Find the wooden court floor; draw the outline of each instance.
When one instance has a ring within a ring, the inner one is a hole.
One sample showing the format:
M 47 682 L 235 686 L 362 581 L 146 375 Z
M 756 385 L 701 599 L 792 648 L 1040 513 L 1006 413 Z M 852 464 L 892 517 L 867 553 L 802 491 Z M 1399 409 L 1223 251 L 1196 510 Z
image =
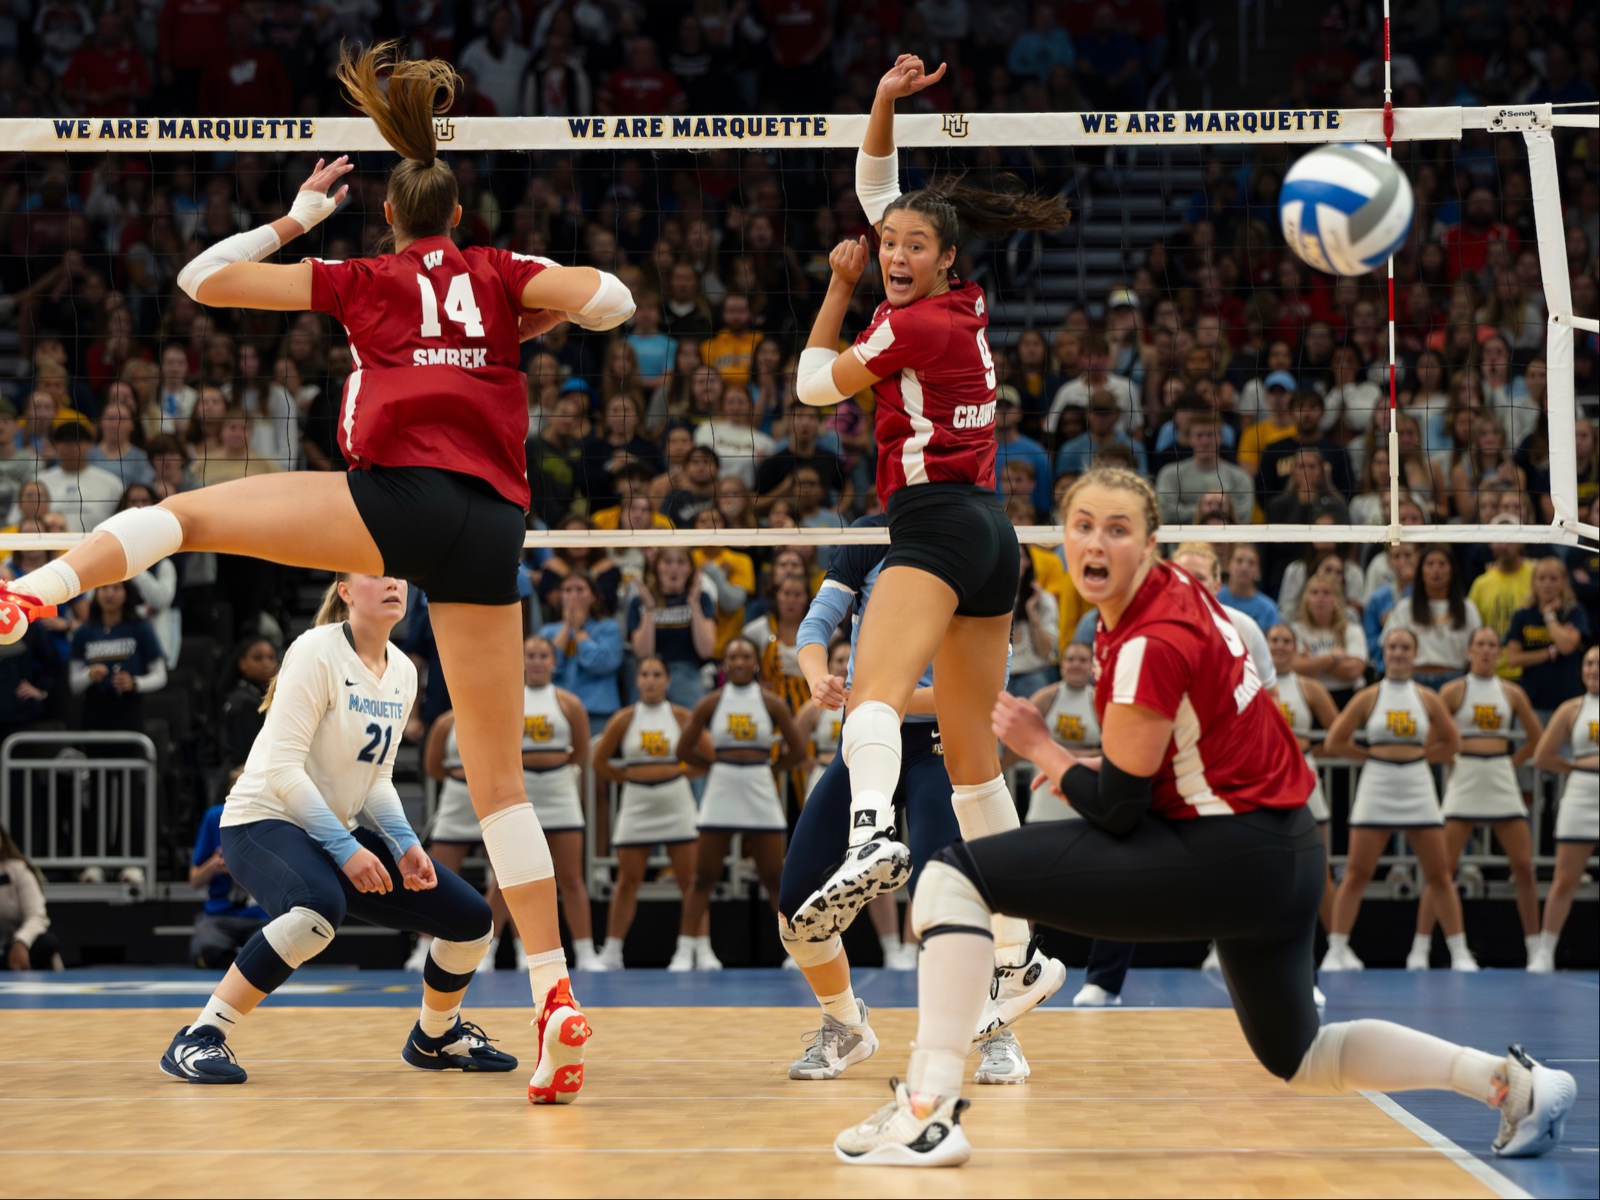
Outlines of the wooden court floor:
M 155 1065 L 175 1029 L 193 1010 L 0 1010 L 0 1195 L 15 1196 L 840 1196 L 1483 1196 L 1490 1189 L 1365 1098 L 1301 1098 L 1254 1063 L 1229 1010 L 1075 1012 L 1041 1009 L 1017 1029 L 1034 1071 L 1027 1085 L 976 1089 L 965 1124 L 977 1152 L 965 1169 L 940 1171 L 846 1168 L 831 1156 L 833 1134 L 888 1098 L 887 1079 L 903 1070 L 914 1012 L 878 1009 L 872 1019 L 883 1044 L 877 1056 L 832 1082 L 790 1082 L 785 1070 L 814 1014 L 798 1008 L 621 1008 L 589 1010 L 594 1030 L 585 1091 L 571 1107 L 533 1108 L 524 1100 L 534 1045 L 525 1010 L 491 1009 L 468 1013 L 528 1064 L 509 1077 L 417 1073 L 397 1057 L 414 1016 L 401 1009 L 267 1006 L 231 1039 L 252 1079 L 240 1087 L 199 1087 L 166 1078 Z M 1484 1111 L 1483 1137 L 1493 1136 L 1492 1115 Z

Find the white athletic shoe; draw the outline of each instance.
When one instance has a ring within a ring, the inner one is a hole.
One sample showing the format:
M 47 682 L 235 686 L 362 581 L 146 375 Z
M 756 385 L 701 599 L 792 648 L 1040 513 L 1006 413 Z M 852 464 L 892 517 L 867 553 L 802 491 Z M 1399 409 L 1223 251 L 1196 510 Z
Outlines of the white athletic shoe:
M 1470 950 L 1464 950 L 1458 954 L 1452 954 L 1451 970 L 1456 972 L 1471 973 L 1480 971 L 1480 966 L 1475 957 Z
M 1325 1008 L 1327 1004 L 1327 997 L 1319 987 L 1313 984 L 1313 996 L 1314 1002 L 1319 1012 Z
M 1500 1102 L 1501 1126 L 1491 1148 L 1501 1157 L 1530 1157 L 1544 1154 L 1556 1146 L 1563 1135 L 1565 1122 L 1576 1096 L 1576 1082 L 1570 1073 L 1544 1067 L 1527 1056 L 1519 1045 L 1509 1047 L 1505 1065 L 1505 1093 Z
M 719 971 L 723 970 L 723 964 L 714 952 L 709 938 L 697 938 L 694 945 L 694 965 L 696 970 Z
M 1342 949 L 1330 944 L 1320 965 L 1320 970 L 1325 972 L 1344 971 L 1359 971 L 1364 969 L 1364 964 L 1347 945 Z
M 429 956 L 430 950 L 431 938 L 419 938 L 414 948 L 403 965 L 403 971 L 410 973 L 421 973 Z
M 937 1098 L 932 1110 L 920 1117 L 913 1109 L 910 1096 L 904 1084 L 891 1079 L 894 1098 L 861 1123 L 843 1131 L 835 1140 L 835 1154 L 842 1162 L 853 1165 L 888 1165 L 926 1167 L 958 1166 L 971 1157 L 971 1147 L 960 1124 L 960 1117 L 970 1103 L 959 1097 Z
M 1361 971 L 1365 969 L 1364 963 L 1347 943 L 1343 948 L 1341 958 L 1345 969 L 1355 971 Z
M 852 849 L 817 890 L 801 903 L 791 918 L 791 926 L 802 941 L 823 942 L 843 933 L 866 906 L 879 895 L 894 891 L 908 882 L 912 869 L 910 850 L 905 845 L 885 837 L 877 837 L 860 847 Z
M 827 1080 L 837 1078 L 848 1067 L 871 1057 L 879 1047 L 879 1041 L 868 1023 L 869 1009 L 865 1002 L 857 998 L 859 1021 L 855 1024 L 846 1024 L 824 1012 L 822 1027 L 805 1035 L 808 1046 L 803 1055 L 790 1065 L 789 1078 L 795 1080 Z
M 623 949 L 621 941 L 613 942 L 609 939 L 600 952 L 600 957 L 607 970 L 624 970 Z
M 499 937 L 492 938 L 474 973 L 494 973 L 497 969 L 496 961 L 501 940 Z
M 586 943 L 580 940 L 575 943 L 574 949 L 577 969 L 590 972 L 603 972 L 610 969 L 599 952 L 594 947 L 591 943 Z
M 1074 1007 L 1100 1007 L 1119 1006 L 1123 1003 L 1120 995 L 1108 992 L 1103 987 L 1087 982 L 1075 995 L 1072 1002 Z
M 1025 963 L 1013 966 L 996 965 L 991 980 L 990 993 L 972 1041 L 974 1047 L 1011 1025 L 1055 994 L 1066 981 L 1066 968 L 1060 961 L 1043 955 L 1041 951 L 1035 950 Z
M 1542 951 L 1537 951 L 1529 960 L 1526 967 L 1527 973 L 1552 973 L 1554 969 L 1552 956 Z
M 1405 969 L 1409 971 L 1426 971 L 1430 969 L 1431 963 L 1431 948 L 1414 947 L 1408 952 L 1405 962 Z
M 1206 955 L 1199 968 L 1204 971 L 1221 971 L 1220 959 L 1216 945 L 1212 943 L 1209 947 Z
M 685 972 L 692 971 L 695 966 L 695 947 L 693 939 L 680 936 L 674 954 L 668 965 L 667 970 L 674 972 Z
M 901 944 L 885 961 L 885 968 L 894 971 L 914 971 L 918 969 L 920 945 L 916 944 Z
M 1006 1028 L 980 1045 L 980 1064 L 974 1076 L 974 1081 L 979 1084 L 1019 1084 L 1026 1081 L 1030 1074 L 1030 1069 L 1013 1032 Z

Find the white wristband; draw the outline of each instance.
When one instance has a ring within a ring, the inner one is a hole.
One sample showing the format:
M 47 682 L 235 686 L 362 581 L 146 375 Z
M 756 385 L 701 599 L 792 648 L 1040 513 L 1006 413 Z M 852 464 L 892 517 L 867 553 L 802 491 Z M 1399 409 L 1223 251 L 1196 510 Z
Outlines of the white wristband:
M 847 397 L 835 385 L 832 375 L 832 366 L 839 356 L 837 352 L 824 348 L 807 348 L 800 356 L 797 368 L 796 396 L 805 404 L 816 407 L 825 407 L 840 403 Z
M 237 262 L 260 261 L 280 248 L 281 240 L 269 224 L 230 236 L 198 254 L 178 273 L 177 284 L 192 298 L 198 301 L 198 290 L 205 281 L 223 267 Z
M 863 150 L 858 150 L 855 174 L 855 190 L 869 223 L 875 226 L 880 222 L 887 207 L 902 194 L 899 187 L 897 154 L 893 153 L 885 157 L 870 156 Z
M 299 191 L 289 211 L 286 215 L 301 225 L 303 231 L 308 231 L 331 215 L 337 207 L 337 203 L 332 198 L 321 192 L 312 189 Z

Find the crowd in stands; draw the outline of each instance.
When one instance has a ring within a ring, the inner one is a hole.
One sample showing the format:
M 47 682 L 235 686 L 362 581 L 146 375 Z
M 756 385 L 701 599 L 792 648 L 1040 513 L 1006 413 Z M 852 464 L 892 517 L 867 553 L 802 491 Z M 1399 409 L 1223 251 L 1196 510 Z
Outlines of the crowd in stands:
M 685 706 L 713 683 L 720 650 L 741 631 L 763 648 L 763 679 L 797 709 L 807 700 L 793 636 L 830 562 L 827 546 L 726 547 L 725 529 L 838 529 L 877 509 L 870 392 L 822 412 L 795 403 L 793 372 L 838 239 L 863 232 L 847 154 L 787 148 L 780 153 L 451 153 L 466 214 L 457 237 L 614 270 L 635 292 L 635 319 L 610 335 L 562 325 L 527 343 L 529 529 L 616 531 L 606 547 L 529 550 L 523 570 L 528 619 L 558 650 L 557 683 L 580 696 L 596 729 L 628 698 L 638 656 L 660 654 Z M 1600 593 L 1600 560 L 1587 551 L 1488 542 L 1427 548 L 1260 541 L 1261 524 L 1389 524 L 1389 356 L 1384 280 L 1321 277 L 1284 250 L 1275 213 L 1286 148 L 1264 144 L 1213 160 L 1170 237 L 1126 248 L 1126 275 L 1106 293 L 1080 296 L 1060 322 L 994 330 L 998 486 L 1018 527 L 1048 523 L 1062 488 L 1092 464 L 1127 464 L 1155 481 L 1165 523 L 1239 526 L 1223 556 L 1224 603 L 1297 632 L 1301 668 L 1344 697 L 1377 671 L 1384 622 L 1434 622 L 1418 672 L 1442 679 L 1463 670 L 1470 629 L 1491 624 L 1541 712 L 1579 692 L 1578 665 Z M 1142 106 L 1188 10 L 1159 0 L 1022 3 L 1018 0 L 777 0 L 265 3 L 187 0 L 13 0 L 0 15 L 0 116 L 347 114 L 327 70 L 339 40 L 406 33 L 414 53 L 451 57 L 462 74 L 454 116 L 863 111 L 884 61 L 906 49 L 952 64 L 946 79 L 916 97 L 923 108 L 976 112 Z M 302 153 L 27 155 L 0 150 L 0 334 L 12 336 L 14 371 L 0 375 L 0 525 L 8 532 L 82 532 L 121 508 L 260 472 L 345 469 L 334 433 L 351 353 L 326 315 L 203 310 L 175 287 L 176 273 L 199 248 L 282 214 L 315 156 Z M 1522 140 L 1469 130 L 1460 142 L 1396 144 L 1417 193 L 1414 232 L 1395 260 L 1400 524 L 1548 524 L 1552 443 L 1574 447 L 1584 519 L 1600 511 L 1596 335 L 1576 335 L 1577 426 L 1555 429 L 1548 418 L 1545 285 Z M 293 574 L 251 560 L 191 554 L 72 605 L 0 658 L 0 737 L 49 717 L 86 729 L 134 729 L 180 659 L 185 631 L 251 637 L 205 687 L 243 712 L 292 625 Z M 1597 20 L 1576 5 L 1412 4 L 1397 18 L 1396 105 L 1593 100 Z M 1341 0 L 1272 103 L 1381 103 L 1376 5 Z M 1034 546 L 1024 558 L 1012 670 L 1025 692 L 1052 678 L 1087 615 L 1057 552 Z M 1566 129 L 1557 137 L 1568 275 L 1576 314 L 1596 317 L 1600 211 L 1600 134 Z M 344 208 L 289 254 L 344 258 L 376 251 L 387 160 L 363 155 Z M 1070 151 L 988 146 L 967 152 L 975 172 L 1013 171 L 1038 188 L 1076 179 Z M 957 266 L 1004 297 L 1009 279 L 992 247 L 966 245 Z M 628 534 L 651 527 L 704 530 L 700 549 L 640 550 Z M 216 765 L 240 761 L 239 721 L 215 720 Z M 847 338 L 865 326 L 877 297 L 863 285 L 845 325 Z M 436 671 L 421 716 L 430 721 L 449 704 Z M 410 648 L 427 661 L 426 619 L 412 618 Z M 50 552 L 20 550 L 6 571 L 32 570 Z M 1560 649 L 1556 626 L 1583 629 L 1577 649 Z M 912 185 L 931 163 L 911 155 Z

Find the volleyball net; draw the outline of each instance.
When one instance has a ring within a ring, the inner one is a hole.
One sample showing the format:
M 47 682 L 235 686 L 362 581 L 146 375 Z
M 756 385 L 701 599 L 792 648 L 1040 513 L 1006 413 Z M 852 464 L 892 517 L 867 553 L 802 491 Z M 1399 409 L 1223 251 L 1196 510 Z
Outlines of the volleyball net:
M 957 171 L 974 185 L 1008 186 L 1002 176 L 1069 198 L 1075 219 L 1061 232 L 963 240 L 957 269 L 985 288 L 997 389 L 998 478 L 1024 542 L 1055 544 L 1054 499 L 1065 482 L 1096 462 L 1133 466 L 1157 485 L 1167 542 L 1518 542 L 1569 546 L 1597 538 L 1594 416 L 1600 390 L 1593 255 L 1569 229 L 1563 165 L 1597 149 L 1593 106 L 1395 109 L 1392 150 L 1417 195 L 1417 215 L 1390 280 L 1320 276 L 1286 250 L 1277 219 L 1278 184 L 1295 157 L 1328 142 L 1385 142 L 1383 109 L 911 114 L 895 121 L 905 188 Z M 633 545 L 822 546 L 888 540 L 885 530 L 840 527 L 873 505 L 870 392 L 814 416 L 792 414 L 793 368 L 828 280 L 827 254 L 839 239 L 866 232 L 852 177 L 864 115 L 440 119 L 437 135 L 463 189 L 460 240 L 616 271 L 642 302 L 633 323 L 606 335 L 564 326 L 526 344 L 533 548 Z M 338 213 L 279 257 L 349 258 L 377 252 L 390 151 L 367 119 L 229 120 L 198 118 L 0 120 L 14 185 L 0 198 L 0 378 L 19 420 L 18 455 L 1 549 L 62 549 L 119 499 L 75 485 L 59 472 L 83 460 L 127 484 L 148 475 L 157 494 L 270 470 L 337 468 L 338 397 L 352 366 L 341 328 L 322 316 L 201 309 L 174 288 L 175 273 L 200 247 L 283 214 L 318 157 L 352 154 L 351 194 Z M 882 295 L 873 263 L 844 325 L 847 339 L 865 327 Z M 58 496 L 25 490 L 26 463 L 53 469 Z

